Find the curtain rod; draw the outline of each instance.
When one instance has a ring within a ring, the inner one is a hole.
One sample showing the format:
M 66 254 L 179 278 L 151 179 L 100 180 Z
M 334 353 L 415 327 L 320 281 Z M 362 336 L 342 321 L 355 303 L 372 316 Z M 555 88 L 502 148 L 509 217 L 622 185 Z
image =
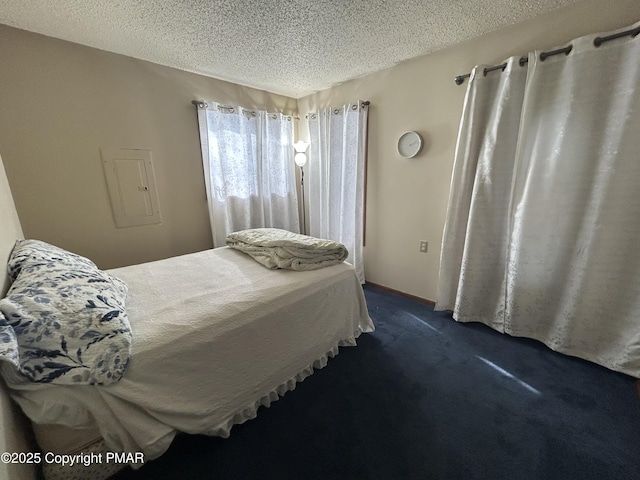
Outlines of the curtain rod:
M 200 100 L 191 100 L 191 103 L 197 107 L 203 107 L 207 105 L 204 101 Z M 364 100 L 362 103 L 362 105 L 369 105 L 372 103 L 368 100 Z
M 608 41 L 628 36 L 636 37 L 640 32 L 640 27 L 636 27 L 636 28 L 601 37 L 596 37 L 593 41 L 594 46 L 597 47 Z M 540 59 L 542 61 L 551 56 L 564 53 L 566 56 L 572 51 L 573 45 L 569 45 L 569 46 L 555 50 L 541 52 Z M 507 64 L 503 63 L 504 64 L 484 68 L 484 75 L 491 71 L 500 69 L 504 71 Z M 457 85 L 464 83 L 465 78 L 469 78 L 471 74 L 467 73 L 468 74 L 461 75 L 454 77 L 454 80 Z M 528 57 L 521 57 L 519 61 L 520 66 L 524 66 L 528 61 Z
M 367 106 L 369 106 L 371 102 L 369 101 L 361 101 L 359 105 L 362 107 Z M 334 114 L 336 114 L 340 112 L 340 107 L 328 107 L 333 109 Z M 308 113 L 305 115 L 305 119 L 308 119 L 310 115 L 314 115 L 314 117 L 311 118 L 315 118 L 316 114 L 317 116 L 317 112 L 312 112 L 314 113 Z M 358 107 L 354 104 L 352 107 L 353 110 L 357 110 Z
M 204 109 L 208 108 L 208 104 L 202 100 L 192 100 L 191 103 L 198 108 Z M 235 107 L 223 105 L 219 105 L 218 108 L 222 110 L 226 110 L 231 113 L 235 113 Z M 285 117 L 290 117 L 296 120 L 301 119 L 297 116 L 289 115 L 281 112 Z M 249 109 L 243 109 L 249 111 L 254 111 L 259 109 Z

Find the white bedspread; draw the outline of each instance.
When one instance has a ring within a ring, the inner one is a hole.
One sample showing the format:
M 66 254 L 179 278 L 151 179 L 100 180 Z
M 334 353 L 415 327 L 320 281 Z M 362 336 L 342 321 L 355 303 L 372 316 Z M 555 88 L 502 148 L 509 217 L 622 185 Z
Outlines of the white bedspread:
M 313 271 L 268 270 L 240 252 L 225 247 L 217 249 L 109 271 L 129 284 L 127 309 L 133 332 L 132 356 L 127 373 L 119 383 L 106 386 L 43 385 L 28 383 L 17 377 L 10 379 L 13 397 L 34 422 L 40 424 L 59 424 L 76 428 L 98 428 L 111 451 L 144 451 L 147 460 L 157 457 L 167 449 L 177 431 L 227 437 L 232 425 L 254 417 L 259 406 L 268 404 L 318 368 L 343 345 L 355 345 L 355 337 L 374 328 L 368 315 L 361 286 L 352 267 L 345 263 Z

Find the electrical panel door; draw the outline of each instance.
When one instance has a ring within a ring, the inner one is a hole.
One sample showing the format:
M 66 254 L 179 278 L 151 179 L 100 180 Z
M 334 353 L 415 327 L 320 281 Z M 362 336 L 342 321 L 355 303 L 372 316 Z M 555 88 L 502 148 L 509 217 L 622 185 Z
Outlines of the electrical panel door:
M 106 148 L 101 150 L 103 165 L 116 227 L 128 227 L 161 223 L 161 218 L 151 152 L 147 150 L 127 149 L 114 149 Z

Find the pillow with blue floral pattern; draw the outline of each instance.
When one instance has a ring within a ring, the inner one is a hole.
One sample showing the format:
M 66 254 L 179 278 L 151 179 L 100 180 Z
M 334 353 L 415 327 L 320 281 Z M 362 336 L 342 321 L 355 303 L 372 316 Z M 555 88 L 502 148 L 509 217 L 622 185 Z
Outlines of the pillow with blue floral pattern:
M 73 384 L 108 384 L 120 381 L 126 370 L 130 356 L 132 334 L 125 308 L 127 285 L 115 276 L 101 270 L 88 259 L 39 240 L 18 240 L 8 261 L 8 275 L 13 282 L 0 304 L 0 358 L 12 362 L 29 381 L 40 383 Z M 13 339 L 17 342 L 17 355 Z

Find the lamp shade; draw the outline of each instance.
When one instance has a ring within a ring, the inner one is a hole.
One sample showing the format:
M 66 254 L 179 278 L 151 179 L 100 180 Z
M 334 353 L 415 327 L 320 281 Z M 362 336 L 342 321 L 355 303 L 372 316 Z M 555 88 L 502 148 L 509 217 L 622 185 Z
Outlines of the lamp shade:
M 308 147 L 310 145 L 309 144 L 301 140 L 300 140 L 292 145 L 297 153 L 304 153 Z
M 305 165 L 307 160 L 306 154 L 303 152 L 299 152 L 295 154 L 294 160 L 297 165 L 301 167 Z

